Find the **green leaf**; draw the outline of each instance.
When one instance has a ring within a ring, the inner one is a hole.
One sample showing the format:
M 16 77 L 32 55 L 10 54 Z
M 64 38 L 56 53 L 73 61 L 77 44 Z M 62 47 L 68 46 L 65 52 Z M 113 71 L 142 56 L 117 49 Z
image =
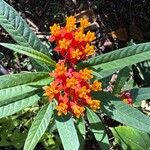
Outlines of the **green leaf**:
M 127 67 L 126 67 L 121 70 L 119 72 L 117 76 L 117 78 L 115 82 L 115 84 L 113 90 L 113 94 L 116 95 L 114 94 L 118 94 L 122 91 L 121 90 L 128 78 L 130 73 L 130 69 Z
M 92 110 L 88 109 L 87 110 L 87 115 L 90 125 L 90 127 L 92 131 L 93 132 L 95 137 L 98 142 L 99 145 L 102 150 L 107 150 L 111 149 L 109 147 L 109 142 L 108 137 L 103 124 L 100 119 Z
M 3 89 L 12 87 L 25 84 L 32 82 L 35 82 L 41 79 L 45 79 L 45 78 L 49 77 L 49 73 L 47 72 L 31 72 L 29 73 L 21 73 L 17 74 L 7 75 L 0 76 L 0 89 Z
M 106 70 L 97 70 L 93 68 L 92 69 L 92 73 L 94 76 L 94 80 L 96 80 L 103 79 L 111 75 L 115 72 L 121 69 L 122 68 L 118 68 Z
M 40 98 L 38 95 L 35 95 L 28 97 L 13 103 L 11 103 L 7 105 L 0 107 L 0 118 L 6 117 L 15 113 L 23 109 L 25 109 L 25 108 L 30 106 L 37 102 Z
M 0 24 L 11 36 L 18 44 L 24 46 L 28 47 L 32 47 L 34 49 L 44 52 L 46 54 L 48 54 L 48 51 L 46 47 L 40 40 L 36 35 L 36 34 L 32 32 L 32 31 L 27 24 L 20 16 L 13 7 L 12 7 L 5 2 L 6 1 L 0 0 Z
M 133 128 L 126 126 L 118 126 L 120 127 L 113 128 L 111 129 L 113 134 L 115 138 L 116 143 L 120 144 L 120 146 L 121 146 L 123 150 L 149 150 L 150 148 L 150 138 L 149 134 L 142 132 L 134 128 Z
M 10 49 L 11 50 L 16 51 L 14 52 L 18 52 L 20 53 L 36 59 L 41 61 L 45 63 L 50 65 L 55 66 L 56 63 L 49 57 L 41 52 L 37 52 L 39 51 L 33 49 L 29 47 L 26 47 L 18 45 L 5 43 L 0 43 L 0 45 L 1 45 L 5 47 Z
M 82 150 L 84 149 L 85 138 L 86 132 L 85 122 L 84 118 L 79 118 L 76 123 L 75 125 L 76 125 L 78 137 L 79 137 L 80 147 L 79 149 Z
M 96 92 L 98 93 L 93 93 L 94 98 L 96 99 L 100 99 L 102 102 L 102 108 L 101 108 L 104 113 L 106 113 L 109 117 L 122 123 L 138 129 L 142 131 L 149 132 L 150 134 L 150 118 L 135 108 L 131 106 L 126 104 L 121 100 L 118 98 L 114 96 L 110 93 L 104 92 Z
M 50 56 L 50 55 L 47 48 L 36 35 L 29 27 L 28 25 L 20 16 L 15 10 L 15 9 L 6 3 L 5 1 L 1 0 L 0 1 L 0 26 L 2 26 L 9 34 L 18 44 L 26 47 L 30 47 L 39 51 L 43 52 L 47 55 Z M 32 62 L 36 63 L 35 68 L 38 64 L 41 67 L 39 71 L 48 71 L 49 69 L 48 65 L 47 65 L 44 63 L 40 62 L 36 60 L 32 60 Z
M 31 82 L 23 85 L 14 86 L 9 88 L 1 89 L 0 92 L 1 97 L 0 100 L 0 106 L 8 104 L 8 103 L 16 101 L 22 97 L 22 98 L 25 97 L 30 96 L 34 94 L 38 91 L 40 91 L 38 90 L 42 91 L 42 87 L 46 86 L 48 84 L 52 81 L 52 78 L 48 77 L 49 78 L 39 80 L 35 82 Z
M 5 89 L 0 90 L 0 96 L 1 94 L 0 102 L 0 106 L 5 105 L 9 103 L 13 102 L 19 99 L 24 95 L 27 96 L 29 96 L 33 94 L 38 90 L 38 87 L 33 87 L 25 85 L 20 85 L 22 86 L 17 86 Z
M 76 129 L 75 128 L 73 120 L 71 116 L 71 115 L 68 114 L 67 116 L 60 116 L 59 118 L 55 112 L 55 119 L 57 128 L 62 142 L 64 149 L 65 150 L 78 150 L 80 145 L 79 146 L 79 141 Z
M 34 150 L 34 149 L 36 145 L 39 141 L 42 136 L 46 130 L 53 114 L 53 106 L 51 102 L 50 104 L 48 104 L 44 105 L 38 113 L 34 120 L 34 122 L 33 122 L 28 134 L 24 147 L 24 150 Z
M 150 43 L 142 43 L 144 44 L 140 44 L 127 47 L 116 50 L 112 52 L 95 57 L 87 60 L 88 61 L 82 62 L 78 65 L 79 68 L 88 67 L 89 67 L 95 71 L 96 69 L 98 73 L 99 72 L 106 70 L 111 70 L 119 68 L 123 68 L 123 67 L 131 65 L 145 60 L 149 60 L 150 56 Z
M 0 76 L 0 81 L 1 79 L 0 86 L 0 96 L 1 94 L 0 102 L 0 106 L 8 104 L 19 100 L 33 95 L 39 91 L 41 92 L 42 90 L 43 92 L 45 91 L 41 88 L 43 87 L 49 84 L 50 84 L 53 79 L 47 74 L 49 73 L 40 72 L 42 73 L 38 72 L 40 73 L 26 73 L 16 74 Z
M 150 99 L 150 87 L 145 87 L 147 88 L 135 88 L 130 90 L 131 95 L 133 100 L 135 101 L 133 102 L 138 102 L 144 100 Z

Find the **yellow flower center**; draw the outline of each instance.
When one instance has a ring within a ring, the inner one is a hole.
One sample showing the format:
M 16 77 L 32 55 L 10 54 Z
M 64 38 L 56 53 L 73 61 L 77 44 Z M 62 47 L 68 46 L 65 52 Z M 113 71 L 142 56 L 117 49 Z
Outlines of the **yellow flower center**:
M 82 31 L 76 31 L 75 34 L 75 40 L 78 41 L 84 41 L 85 35 L 85 33 L 84 35 Z
M 84 86 L 79 89 L 79 93 L 78 93 L 80 98 L 83 98 L 87 97 L 87 94 L 90 93 L 90 89 L 87 89 L 86 86 Z
M 63 40 L 59 40 L 59 47 L 62 49 L 68 49 L 69 45 L 70 45 L 71 41 L 66 39 L 61 39 Z
M 82 52 L 78 49 L 74 50 L 73 50 L 71 54 L 72 56 L 72 58 L 79 60 L 81 59 Z
M 80 73 L 82 78 L 86 80 L 93 78 L 93 75 L 90 74 L 92 74 L 92 70 L 90 70 L 86 68 L 84 69 L 79 71 L 79 73 Z
M 75 89 L 79 82 L 75 77 L 70 77 L 72 78 L 67 78 L 66 81 L 66 87 L 70 88 Z
M 57 63 L 56 66 L 55 71 L 54 71 L 56 75 L 56 76 L 60 76 L 64 75 L 67 69 L 67 67 L 65 67 L 64 63 Z

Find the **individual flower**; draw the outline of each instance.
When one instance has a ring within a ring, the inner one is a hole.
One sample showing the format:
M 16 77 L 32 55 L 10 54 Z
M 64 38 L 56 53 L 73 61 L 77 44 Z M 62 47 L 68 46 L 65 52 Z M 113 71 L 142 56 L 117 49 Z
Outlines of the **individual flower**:
M 97 80 L 96 79 L 93 83 L 92 85 L 91 83 L 91 90 L 96 91 L 102 90 L 102 83 Z
M 80 21 L 80 28 L 83 29 L 89 26 L 90 24 L 90 23 L 87 19 L 83 18 L 81 18 Z

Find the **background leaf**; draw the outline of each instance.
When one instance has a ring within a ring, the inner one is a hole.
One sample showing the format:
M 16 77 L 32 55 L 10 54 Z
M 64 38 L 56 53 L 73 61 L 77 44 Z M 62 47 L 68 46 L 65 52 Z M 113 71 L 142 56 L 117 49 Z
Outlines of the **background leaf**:
M 25 108 L 30 106 L 37 102 L 40 98 L 38 95 L 35 95 L 28 97 L 17 101 L 4 106 L 1 106 L 0 109 L 0 118 L 2 118 L 13 114 L 23 109 L 25 109 Z
M 0 106 L 6 105 L 13 102 L 29 97 L 39 92 L 40 90 L 40 92 L 44 91 L 42 88 L 50 83 L 53 79 L 46 73 L 40 72 L 42 73 L 25 73 L 9 75 L 0 76 L 1 81 L 2 80 L 0 84 L 0 96 L 1 94 L 0 102 Z
M 38 50 L 50 56 L 50 55 L 47 48 L 36 35 L 29 27 L 28 25 L 16 11 L 16 10 L 5 2 L 6 1 L 0 0 L 0 24 L 9 34 L 18 44 L 23 46 L 30 47 L 34 49 Z M 40 71 L 42 70 L 47 71 L 51 68 L 44 63 L 42 63 L 38 61 L 33 61 L 36 65 L 34 66 L 39 66 L 44 69 L 40 69 Z
M 80 144 L 80 148 L 78 149 L 83 150 L 84 148 L 85 138 L 86 134 L 85 136 L 86 132 L 86 129 L 85 122 L 84 118 L 79 118 L 76 123 L 75 125 L 76 125 L 78 135 Z
M 0 24 L 11 36 L 18 44 L 23 46 L 30 47 L 34 48 L 35 49 L 43 52 L 47 54 L 48 54 L 48 52 L 46 46 L 37 38 L 36 34 L 32 32 L 32 31 L 27 24 L 20 16 L 13 7 L 12 7 L 5 2 L 6 1 L 0 0 Z
M 31 73 L 27 72 L 29 73 L 21 73 L 17 74 L 7 75 L 0 76 L 0 89 L 3 89 L 16 86 L 26 84 L 31 82 L 35 82 L 41 79 L 45 79 L 45 78 L 49 77 L 49 73 L 47 72 L 29 72 Z
M 102 150 L 109 150 L 109 142 L 108 137 L 103 124 L 100 119 L 92 110 L 88 109 L 87 110 L 87 115 L 90 125 L 90 127 L 92 131 L 93 132 L 95 137 L 98 142 L 99 145 Z
M 138 129 L 142 131 L 144 131 L 150 133 L 150 118 L 135 108 L 131 106 L 126 104 L 121 100 L 118 98 L 114 96 L 110 93 L 104 92 L 98 92 L 93 94 L 94 98 L 99 99 L 102 101 L 102 108 L 101 108 L 103 112 L 111 118 L 124 124 Z
M 115 80 L 115 84 L 113 90 L 113 94 L 116 95 L 114 94 L 118 94 L 122 91 L 121 90 L 128 78 L 130 73 L 130 71 L 129 67 L 124 67 L 126 68 L 121 69 L 118 74 L 117 77 L 116 82 Z
M 123 150 L 146 150 L 150 149 L 150 138 L 149 134 L 142 132 L 134 128 L 133 128 L 126 126 L 121 126 L 113 128 L 111 130 L 115 138 L 116 143 L 117 143 L 121 146 Z
M 73 118 L 72 119 L 71 115 L 68 114 L 67 116 L 62 116 L 58 117 L 56 113 L 55 113 L 54 117 L 55 116 L 56 125 L 60 136 L 64 149 L 65 150 L 78 150 L 80 145 L 79 146 L 79 141 L 78 137 L 77 132 L 74 125 Z
M 24 150 L 34 150 L 34 149 L 36 145 L 39 141 L 42 136 L 46 130 L 53 114 L 53 108 L 52 103 L 49 103 L 47 104 L 41 108 L 41 109 L 38 113 L 34 120 L 30 129 L 25 143 Z
M 38 50 L 31 49 L 33 48 L 18 45 L 6 43 L 0 43 L 0 45 L 1 45 L 7 48 L 16 52 L 19 52 L 20 53 L 36 59 L 41 61 L 45 63 L 53 66 L 54 67 L 56 63 L 49 57 L 41 52 L 36 51 Z
M 132 102 L 136 102 L 144 100 L 150 99 L 150 87 L 145 87 L 147 88 L 135 88 L 130 90 L 131 95 L 133 100 L 135 100 Z

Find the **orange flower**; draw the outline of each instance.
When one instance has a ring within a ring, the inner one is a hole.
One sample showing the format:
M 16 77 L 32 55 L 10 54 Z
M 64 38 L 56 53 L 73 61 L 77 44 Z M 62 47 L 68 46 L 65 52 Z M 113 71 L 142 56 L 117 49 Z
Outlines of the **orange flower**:
M 79 60 L 80 60 L 83 53 L 78 49 L 74 50 L 71 52 L 72 58 Z
M 84 115 L 85 108 L 83 106 L 73 105 L 72 110 L 76 117 L 79 118 Z
M 68 32 L 70 32 L 76 29 L 76 24 L 75 26 L 76 22 L 76 18 L 72 16 L 68 17 L 66 19 L 66 27 L 65 27 Z
M 90 70 L 86 68 L 84 69 L 79 71 L 79 73 L 80 73 L 82 78 L 86 80 L 93 78 L 92 74 L 91 76 L 92 70 Z
M 44 96 L 50 97 L 49 98 L 50 101 L 54 98 L 55 94 L 56 94 L 60 91 L 57 90 L 57 84 L 59 83 L 53 82 L 52 82 L 51 86 L 45 86 L 44 88 L 45 92 Z
M 84 86 L 80 88 L 78 92 L 80 98 L 84 98 L 87 97 L 87 94 L 90 93 L 90 89 L 89 89 L 85 86 Z
M 80 25 L 81 29 L 83 29 L 89 26 L 90 24 L 90 23 L 87 19 L 81 18 L 80 21 Z
M 51 27 L 50 28 L 52 36 L 53 35 L 58 35 L 60 32 L 60 26 L 56 24 L 55 24 Z
M 63 115 L 61 114 L 67 115 L 68 110 L 66 109 L 68 109 L 68 105 L 64 103 L 61 102 L 60 104 L 56 106 L 56 110 L 58 111 L 57 115 L 58 113 L 58 116 Z
M 93 111 L 95 111 L 100 108 L 100 101 L 98 100 L 89 100 L 88 103 L 90 107 Z
M 66 68 L 64 63 L 58 63 L 57 62 L 56 67 L 54 71 L 55 72 L 50 73 L 50 75 L 54 77 L 58 77 L 64 75 L 67 69 L 67 66 Z
M 96 39 L 95 34 L 94 32 L 88 31 L 85 37 L 85 41 L 91 42 Z
M 79 81 L 74 77 L 70 77 L 72 78 L 67 78 L 66 81 L 66 87 L 70 88 L 75 89 L 76 87 L 79 83 Z
M 96 91 L 102 90 L 102 83 L 100 82 L 97 81 L 99 80 L 95 80 L 91 86 L 91 90 Z
M 62 49 L 68 49 L 69 46 L 71 42 L 70 41 L 70 40 L 63 39 L 59 41 L 59 47 Z
M 85 35 L 86 34 L 83 34 L 82 30 L 80 31 L 76 31 L 75 34 L 75 40 L 78 41 L 84 41 Z
M 91 45 L 87 44 L 84 50 L 85 54 L 88 56 L 89 56 L 95 53 L 95 49 L 93 45 Z

